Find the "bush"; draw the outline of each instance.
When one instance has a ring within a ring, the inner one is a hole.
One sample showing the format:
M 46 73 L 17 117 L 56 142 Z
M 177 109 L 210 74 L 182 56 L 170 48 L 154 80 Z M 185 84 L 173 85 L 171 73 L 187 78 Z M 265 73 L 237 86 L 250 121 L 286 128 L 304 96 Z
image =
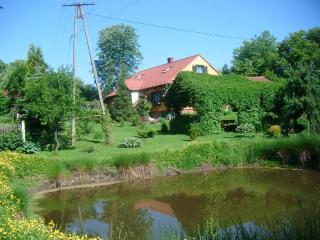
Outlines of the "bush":
M 1 135 L 0 136 L 0 151 L 14 150 L 18 149 L 18 148 L 23 146 L 23 143 L 21 138 L 18 132 L 12 132 L 7 134 Z
M 255 128 L 254 125 L 253 125 L 249 123 L 244 123 L 246 124 L 241 124 L 237 126 L 236 131 L 236 132 L 241 133 L 253 133 L 255 132 Z
M 137 126 L 141 124 L 141 118 L 138 114 L 134 114 L 132 117 L 131 122 L 132 126 Z
M 17 152 L 18 151 L 22 153 L 30 154 L 34 154 L 40 151 L 40 149 L 37 145 L 32 142 L 24 142 L 22 146 L 17 148 Z
M 277 137 L 281 135 L 281 126 L 277 125 L 273 125 L 267 129 L 267 135 L 271 136 L 272 137 Z
M 103 138 L 103 133 L 99 131 L 100 132 L 97 131 L 95 132 L 94 133 L 93 138 L 97 140 L 99 140 Z
M 138 137 L 141 138 L 150 138 L 154 137 L 155 133 L 155 130 L 151 129 L 152 130 L 138 130 L 137 133 Z
M 161 127 L 160 132 L 163 133 L 168 133 L 169 132 L 169 128 L 166 122 L 162 122 L 164 123 L 161 123 Z
M 95 152 L 95 148 L 92 146 L 91 146 L 87 148 L 86 147 L 85 152 L 90 153 Z
M 147 165 L 150 163 L 151 159 L 150 155 L 146 153 L 132 153 L 128 154 L 123 154 L 116 156 L 114 160 L 114 164 L 116 167 L 117 168 L 127 168 L 139 165 Z
M 189 132 L 191 122 L 192 124 L 195 120 L 195 117 L 191 115 L 178 115 L 169 122 L 170 127 L 170 131 L 171 131 L 174 133 L 179 133 L 188 134 Z
M 189 133 L 190 137 L 191 142 L 192 141 L 196 140 L 198 136 L 198 132 L 196 126 L 192 125 L 190 129 L 190 135 Z
M 139 138 L 133 137 L 129 137 L 131 138 L 126 138 L 122 140 L 118 147 L 123 148 L 135 148 L 140 147 L 142 146 L 142 142 Z

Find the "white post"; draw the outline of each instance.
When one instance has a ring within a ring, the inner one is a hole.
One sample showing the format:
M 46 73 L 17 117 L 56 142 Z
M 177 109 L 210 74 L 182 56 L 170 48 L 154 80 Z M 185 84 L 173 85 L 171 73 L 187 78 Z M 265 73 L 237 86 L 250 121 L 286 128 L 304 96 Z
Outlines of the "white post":
M 21 134 L 23 143 L 27 142 L 26 141 L 25 134 L 25 120 L 22 120 L 21 123 L 20 128 L 21 126 Z

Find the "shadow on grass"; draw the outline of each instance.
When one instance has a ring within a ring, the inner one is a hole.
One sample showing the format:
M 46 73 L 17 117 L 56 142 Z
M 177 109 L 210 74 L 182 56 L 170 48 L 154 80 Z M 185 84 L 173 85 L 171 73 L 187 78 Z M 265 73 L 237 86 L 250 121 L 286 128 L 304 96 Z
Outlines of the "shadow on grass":
M 87 138 L 83 138 L 83 141 L 94 143 L 103 143 L 103 140 L 91 139 Z

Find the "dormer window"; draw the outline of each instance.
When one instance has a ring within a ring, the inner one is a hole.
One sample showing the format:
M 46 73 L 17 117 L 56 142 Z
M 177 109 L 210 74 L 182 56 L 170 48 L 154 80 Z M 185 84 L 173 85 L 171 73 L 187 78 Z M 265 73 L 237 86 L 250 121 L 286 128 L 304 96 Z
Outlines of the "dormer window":
M 202 65 L 197 65 L 193 66 L 193 72 L 200 73 L 207 73 L 207 67 L 206 67 Z
M 162 73 L 165 73 L 169 71 L 170 69 L 170 67 L 168 67 L 164 69 L 163 68 Z
M 142 74 L 140 74 L 136 76 L 135 79 L 137 80 L 142 79 L 140 78 L 144 75 Z

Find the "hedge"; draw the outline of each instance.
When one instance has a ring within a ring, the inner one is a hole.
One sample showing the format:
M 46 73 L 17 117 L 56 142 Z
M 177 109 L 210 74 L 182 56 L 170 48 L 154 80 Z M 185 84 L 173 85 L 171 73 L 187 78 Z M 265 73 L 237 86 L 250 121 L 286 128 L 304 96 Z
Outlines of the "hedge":
M 198 135 L 206 135 L 216 133 L 221 130 L 221 119 L 225 105 L 230 105 L 233 111 L 237 113 L 237 124 L 253 124 L 257 130 L 261 129 L 264 116 L 267 116 L 268 112 L 272 105 L 275 94 L 284 83 L 280 81 L 271 83 L 269 82 L 257 82 L 249 80 L 246 77 L 237 75 L 226 75 L 214 76 L 206 74 L 199 74 L 191 72 L 181 72 L 176 78 L 168 90 L 165 100 L 168 109 L 175 113 L 178 118 L 181 110 L 185 107 L 193 107 L 197 114 L 192 123 L 199 130 Z M 190 127 L 184 127 L 180 125 L 186 124 L 182 122 L 173 124 L 181 129 L 190 129 Z

